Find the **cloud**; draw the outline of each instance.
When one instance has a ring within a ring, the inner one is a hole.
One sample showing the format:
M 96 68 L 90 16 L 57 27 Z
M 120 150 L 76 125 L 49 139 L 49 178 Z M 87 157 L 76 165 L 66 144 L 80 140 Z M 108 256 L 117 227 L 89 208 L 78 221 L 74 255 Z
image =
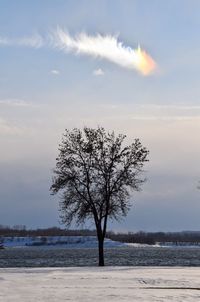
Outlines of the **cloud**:
M 103 112 L 105 110 L 113 113 L 106 116 L 106 119 L 117 120 L 153 121 L 161 121 L 170 122 L 176 121 L 178 122 L 185 121 L 200 122 L 200 105 L 178 104 L 171 104 L 167 105 L 157 104 L 130 104 L 125 106 L 121 105 L 115 105 L 107 103 L 108 104 L 99 104 L 99 109 Z
M 97 58 L 105 59 L 118 65 L 124 68 L 130 69 L 134 69 L 138 71 L 144 75 L 148 75 L 152 73 L 156 68 L 156 64 L 152 58 L 143 50 L 139 46 L 137 49 L 133 49 L 130 47 L 124 46 L 122 42 L 120 42 L 116 36 L 106 35 L 102 35 L 98 34 L 94 36 L 87 35 L 86 33 L 80 33 L 73 37 L 68 33 L 64 31 L 59 27 L 53 34 L 51 38 L 51 41 L 54 47 L 55 47 L 66 52 L 71 52 L 77 54 L 83 54 Z
M 60 75 L 60 71 L 55 69 L 53 70 L 51 70 L 50 73 L 54 75 Z
M 93 71 L 93 75 L 98 76 L 103 76 L 104 75 L 104 71 L 100 68 L 98 69 L 97 69 Z
M 166 115 L 160 116 L 154 115 L 156 116 L 150 115 L 145 116 L 137 115 L 139 116 L 134 115 L 129 117 L 134 120 L 138 120 L 155 121 L 159 120 L 162 121 L 187 121 L 196 120 L 200 120 L 200 115 L 198 116 L 172 116 Z
M 9 43 L 8 39 L 3 37 L 0 37 L 0 45 L 8 45 Z
M 3 105 L 15 107 L 32 107 L 35 105 L 31 103 L 20 99 L 2 99 L 4 100 L 0 100 L 0 105 Z
M 36 33 L 30 36 L 26 36 L 21 38 L 13 39 L 5 37 L 1 37 L 0 35 L 0 46 L 19 46 L 35 48 L 40 48 L 45 45 L 45 43 L 44 39 L 41 35 Z
M 41 35 L 37 34 L 35 34 L 29 37 L 25 37 L 16 41 L 19 46 L 25 46 L 29 47 L 38 48 L 42 47 L 44 45 L 44 41 Z
M 145 108 L 160 109 L 167 109 L 184 110 L 200 110 L 200 105 L 192 105 L 178 104 L 180 105 L 176 104 L 146 104 L 144 105 L 140 105 L 141 108 Z
M 96 35 L 92 36 L 85 33 L 80 33 L 73 37 L 68 33 L 64 31 L 58 27 L 58 29 L 51 34 L 47 35 L 44 37 L 37 33 L 36 33 L 31 36 L 27 36 L 20 38 L 13 38 L 15 39 L 0 36 L 0 46 L 4 47 L 7 46 L 16 46 L 36 48 L 37 49 L 46 46 L 56 48 L 63 51 L 67 52 L 71 52 L 77 54 L 82 54 L 90 56 L 96 58 L 104 59 L 116 64 L 124 68 L 136 70 L 142 74 L 146 76 L 152 73 L 156 70 L 156 63 L 149 54 L 138 46 L 138 48 L 134 49 L 128 46 L 125 46 L 122 42 L 118 40 L 118 37 L 110 35 L 102 35 L 97 33 Z M 102 75 L 100 68 L 96 75 Z M 54 74 L 58 74 L 57 71 L 53 71 Z
M 140 106 L 141 110 L 142 110 L 150 115 L 154 115 L 157 119 L 174 120 L 189 120 L 193 119 L 196 120 L 200 118 L 200 107 L 199 105 L 179 104 L 166 104 L 168 105 L 162 104 L 146 104 Z
M 4 119 L 0 118 L 0 135 L 21 135 L 24 131 L 23 129 L 15 125 L 11 124 L 7 121 Z

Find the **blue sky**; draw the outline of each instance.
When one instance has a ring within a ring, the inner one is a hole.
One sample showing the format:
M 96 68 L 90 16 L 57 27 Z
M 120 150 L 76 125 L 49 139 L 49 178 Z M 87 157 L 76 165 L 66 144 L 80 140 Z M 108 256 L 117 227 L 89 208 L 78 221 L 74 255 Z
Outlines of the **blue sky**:
M 110 227 L 116 230 L 199 230 L 200 192 L 196 189 L 200 173 L 199 163 L 200 145 L 199 139 L 200 121 L 200 90 L 199 86 L 200 48 L 199 30 L 200 22 L 200 1 L 127 1 L 112 0 L 108 1 L 22 1 L 0 0 L 0 144 L 0 224 L 12 225 L 17 224 L 25 224 L 30 227 L 37 227 L 58 225 L 58 199 L 49 195 L 49 189 L 59 142 L 65 128 L 103 125 L 106 129 L 127 134 L 127 143 L 137 136 L 150 151 L 150 161 L 146 167 L 148 180 L 141 192 L 133 195 L 133 208 L 123 223 L 113 223 Z M 145 77 L 136 70 L 125 68 L 106 59 L 63 50 L 50 43 L 50 37 L 59 28 L 75 37 L 82 32 L 94 36 L 98 34 L 116 36 L 126 46 L 137 49 L 138 43 L 154 59 L 157 65 L 156 72 Z

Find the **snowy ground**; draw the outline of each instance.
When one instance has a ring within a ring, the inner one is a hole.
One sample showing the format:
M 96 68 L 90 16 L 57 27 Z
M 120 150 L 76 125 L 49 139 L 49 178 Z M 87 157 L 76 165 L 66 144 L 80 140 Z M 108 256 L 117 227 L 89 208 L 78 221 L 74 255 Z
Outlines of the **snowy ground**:
M 102 268 L 88 267 L 82 268 L 48 268 L 28 269 L 22 268 L 4 269 L 0 268 L 0 302 L 30 302 L 41 301 L 55 302 L 70 301 L 93 302 L 104 301 L 102 302 L 119 301 L 140 301 L 144 302 L 169 301 L 183 302 L 192 301 L 200 301 L 200 268 L 193 268 L 135 267 L 106 267 Z

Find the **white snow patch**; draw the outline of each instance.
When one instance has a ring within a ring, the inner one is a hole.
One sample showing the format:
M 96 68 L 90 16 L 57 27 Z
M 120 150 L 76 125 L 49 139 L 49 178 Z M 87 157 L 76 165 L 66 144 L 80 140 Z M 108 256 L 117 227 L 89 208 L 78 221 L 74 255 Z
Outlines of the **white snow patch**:
M 98 242 L 97 237 L 93 236 L 35 236 L 33 237 L 5 237 L 1 239 L 4 247 L 20 247 L 41 246 L 55 247 L 74 248 L 95 248 L 98 246 Z M 111 240 L 106 238 L 105 241 L 104 245 L 106 248 L 111 247 L 121 247 L 126 246 L 126 244 L 119 242 L 113 241 Z
M 123 301 L 128 302 L 132 301 L 137 302 L 137 301 L 144 302 L 166 301 L 183 302 L 200 301 L 200 268 L 195 268 L 137 267 L 106 267 L 102 268 L 94 267 L 88 267 L 80 268 L 40 268 L 32 269 L 22 268 L 0 269 L 0 302 L 33 302 L 37 301 L 48 302 L 80 301 L 89 302 L 109 301 L 119 302 Z

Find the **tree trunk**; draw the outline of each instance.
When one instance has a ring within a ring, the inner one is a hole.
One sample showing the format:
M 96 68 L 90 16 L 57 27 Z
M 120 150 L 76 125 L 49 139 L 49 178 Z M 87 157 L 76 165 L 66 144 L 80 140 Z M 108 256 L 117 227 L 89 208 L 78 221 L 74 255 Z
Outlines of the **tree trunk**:
M 99 266 L 104 266 L 104 239 L 101 235 L 100 238 L 98 235 L 98 240 L 99 256 Z

